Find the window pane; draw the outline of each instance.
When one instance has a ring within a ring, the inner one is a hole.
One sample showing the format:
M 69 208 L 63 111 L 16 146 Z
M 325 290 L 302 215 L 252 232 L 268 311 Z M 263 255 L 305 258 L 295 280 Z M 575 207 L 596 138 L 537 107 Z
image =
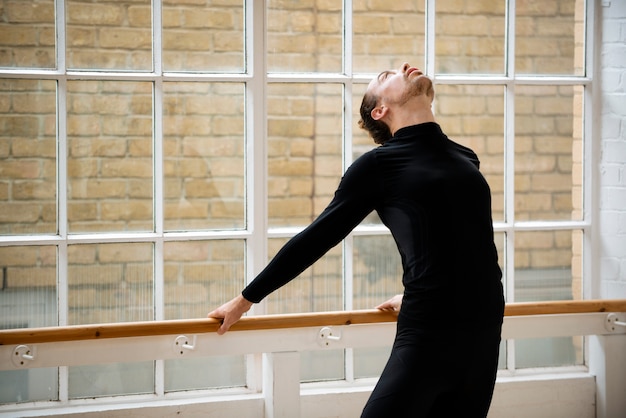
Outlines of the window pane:
M 58 368 L 36 368 L 34 369 L 12 370 L 6 370 L 0 371 L 0 404 L 19 403 L 41 401 L 54 401 L 59 400 L 59 383 Z
M 153 243 L 117 243 L 115 244 L 89 244 L 68 246 L 68 324 L 72 325 L 143 321 L 154 320 L 153 281 Z
M 54 0 L 31 0 L 29 1 L 3 1 L 0 10 L 0 67 L 45 68 L 56 68 L 55 51 L 55 17 Z
M 582 231 L 561 230 L 563 231 L 556 231 L 517 232 L 515 238 L 515 302 L 555 300 L 578 300 L 582 298 L 582 285 L 581 281 L 582 267 Z
M 515 238 L 515 302 L 558 300 L 582 300 L 582 257 L 583 231 L 571 230 L 556 231 L 517 232 Z M 555 337 L 551 338 L 516 340 L 515 344 L 516 368 L 573 365 L 583 364 L 583 350 L 582 337 Z
M 31 328 L 53 326 L 57 325 L 57 319 L 58 315 L 56 286 L 57 282 L 57 250 L 55 246 L 9 246 L 0 248 L 0 266 L 2 277 L 2 291 L 0 291 L 0 329 Z
M 95 2 L 91 0 L 66 0 L 67 27 L 66 31 L 67 45 L 67 66 L 71 69 L 136 70 L 147 71 L 152 71 L 152 23 L 151 0 L 118 0 L 111 2 Z
M 268 86 L 268 199 L 269 223 L 270 227 L 301 225 L 308 225 L 330 203 L 342 173 L 342 157 L 343 89 L 341 85 L 333 84 L 295 84 L 272 84 Z
M 301 382 L 313 382 L 337 380 L 341 380 L 345 379 L 345 351 L 342 349 L 328 349 L 330 350 L 310 351 L 300 352 L 300 360 Z
M 334 72 L 338 73 L 342 71 L 342 48 L 343 44 L 342 9 L 343 0 L 311 1 L 295 1 L 269 0 L 267 13 L 268 71 L 273 72 Z
M 246 384 L 246 364 L 244 356 L 210 356 L 212 357 L 183 359 L 171 359 L 165 361 L 165 392 L 171 392 L 193 390 L 198 390 L 210 388 L 221 388 L 244 387 Z
M 500 86 L 470 85 L 439 85 L 434 87 L 436 91 L 435 110 L 436 118 L 442 129 L 452 140 L 470 148 L 478 155 L 480 162 L 480 171 L 486 179 L 491 189 L 492 199 L 492 214 L 495 221 L 504 221 L 504 151 L 505 147 L 504 136 L 504 88 Z
M 391 235 L 378 235 L 374 236 L 355 236 L 353 241 L 354 245 L 353 276 L 354 284 L 353 305 L 355 309 L 371 309 L 395 295 L 403 292 L 402 279 L 402 268 L 401 259 L 396 245 Z
M 570 86 L 520 86 L 516 89 L 515 146 L 515 211 L 517 220 L 561 220 L 582 219 L 582 178 L 583 174 L 582 117 L 582 88 Z
M 163 68 L 167 71 L 244 71 L 244 12 L 243 1 L 233 1 L 227 2 L 211 0 L 188 2 L 181 2 L 177 0 L 164 0 L 163 5 Z
M 363 378 L 379 378 L 388 359 L 391 351 L 391 340 L 388 345 L 384 347 L 364 348 L 356 348 L 353 350 L 354 360 L 354 376 L 356 379 Z
M 558 1 L 529 0 L 516 3 L 516 59 L 515 64 L 517 73 L 528 74 L 559 74 L 584 75 L 584 41 L 585 37 L 584 12 L 586 2 L 581 0 L 562 0 Z
M 267 314 L 278 314 L 306 312 L 318 312 L 342 310 L 344 305 L 343 300 L 343 271 L 342 244 L 338 244 L 327 252 L 323 257 L 293 280 L 267 297 Z M 268 243 L 268 253 L 271 259 L 285 243 L 288 239 L 270 239 Z
M 165 230 L 177 230 L 239 228 L 245 227 L 245 215 L 244 106 L 244 85 L 237 83 L 201 83 L 173 82 L 164 84 L 164 124 Z
M 165 319 L 186 319 L 204 317 L 211 310 L 228 301 L 243 289 L 245 282 L 245 242 L 238 240 L 215 240 L 213 241 L 198 241 L 168 242 L 164 243 Z
M 435 41 L 436 53 L 436 73 L 504 74 L 505 70 L 505 31 L 506 1 L 489 1 L 459 2 L 455 0 L 437 0 L 436 5 Z
M 367 73 L 378 73 L 385 70 L 399 67 L 402 62 L 407 61 L 416 67 L 424 68 L 425 56 L 425 0 L 405 0 L 395 1 L 353 2 L 353 64 L 354 72 Z
M 93 81 L 69 81 L 68 86 L 67 122 L 68 128 L 68 223 L 70 232 L 137 231 L 153 231 L 153 196 L 152 83 L 145 82 Z
M 154 362 L 138 362 L 136 363 L 120 363 L 99 365 L 74 366 L 69 368 L 69 399 L 86 398 L 91 398 L 120 395 L 143 394 L 154 393 Z
M 57 195 L 56 156 L 57 152 L 56 135 L 56 81 L 0 79 L 0 235 L 21 234 L 53 234 L 57 232 Z

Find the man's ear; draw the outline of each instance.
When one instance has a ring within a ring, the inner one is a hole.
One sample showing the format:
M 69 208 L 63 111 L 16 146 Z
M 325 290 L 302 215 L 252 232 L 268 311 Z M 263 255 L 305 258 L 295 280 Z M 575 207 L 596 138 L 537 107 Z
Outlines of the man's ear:
M 383 105 L 375 107 L 371 112 L 371 115 L 373 119 L 377 121 L 381 119 L 387 114 L 388 110 L 389 109 L 385 106 Z

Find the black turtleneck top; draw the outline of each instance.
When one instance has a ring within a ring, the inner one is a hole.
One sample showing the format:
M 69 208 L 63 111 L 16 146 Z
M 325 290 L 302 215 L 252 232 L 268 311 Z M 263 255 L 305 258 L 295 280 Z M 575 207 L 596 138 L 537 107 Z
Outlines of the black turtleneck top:
M 479 170 L 479 159 L 473 151 L 450 140 L 436 123 L 425 123 L 399 129 L 389 141 L 359 157 L 346 171 L 331 202 L 315 221 L 289 241 L 254 280 L 241 293 L 246 299 L 256 303 L 297 276 L 350 233 L 374 209 L 394 237 L 402 259 L 404 294 L 400 318 L 421 328 L 438 327 L 450 322 L 452 314 L 479 320 L 476 324 L 501 321 L 504 307 L 500 271 L 493 239 L 490 188 Z

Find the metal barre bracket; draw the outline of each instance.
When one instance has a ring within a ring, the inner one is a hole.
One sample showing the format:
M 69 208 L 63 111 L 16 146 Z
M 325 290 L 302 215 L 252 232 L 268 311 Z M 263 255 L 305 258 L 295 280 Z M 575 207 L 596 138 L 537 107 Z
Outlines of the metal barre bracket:
M 341 339 L 341 333 L 337 330 L 333 331 L 332 327 L 324 327 L 319 330 L 318 336 L 318 343 L 322 346 L 328 346 L 332 343 L 337 342 Z
M 620 320 L 619 316 L 615 313 L 611 313 L 607 315 L 605 325 L 606 329 L 610 332 L 614 332 L 618 330 L 619 327 L 622 327 L 626 329 L 626 321 L 620 321 Z
M 178 354 L 182 356 L 187 352 L 195 350 L 196 343 L 197 337 L 196 335 L 193 336 L 192 343 L 188 342 L 192 339 L 184 335 L 179 335 L 175 340 L 173 345 L 174 351 Z
M 15 347 L 12 353 L 12 361 L 15 366 L 19 368 L 25 366 L 27 363 L 35 360 L 35 349 L 27 345 L 19 345 Z

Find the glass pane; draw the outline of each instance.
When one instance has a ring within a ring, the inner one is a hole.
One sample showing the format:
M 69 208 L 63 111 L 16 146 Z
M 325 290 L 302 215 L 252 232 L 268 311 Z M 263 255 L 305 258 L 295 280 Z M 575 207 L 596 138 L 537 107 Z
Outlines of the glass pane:
M 584 49 L 585 31 L 584 20 L 585 0 L 562 0 L 558 1 L 528 0 L 516 4 L 516 47 L 516 72 L 524 74 L 559 74 L 584 75 Z
M 504 88 L 500 86 L 462 85 L 435 85 L 436 97 L 434 107 L 437 121 L 441 126 L 443 131 L 454 141 L 470 148 L 478 155 L 480 162 L 480 171 L 486 179 L 491 189 L 492 199 L 492 214 L 495 221 L 504 221 L 504 151 L 505 147 L 504 136 Z
M 517 369 L 543 367 L 552 367 L 578 365 L 583 365 L 583 337 L 554 337 L 548 338 L 525 339 L 515 340 L 515 360 Z
M 578 230 L 552 231 L 517 232 L 515 238 L 515 302 L 558 300 L 582 300 L 582 258 L 583 232 Z M 515 340 L 516 368 L 572 365 L 583 364 L 583 346 L 582 337 L 555 337 L 551 338 Z
M 73 325 L 122 322 L 148 321 L 154 319 L 153 280 L 153 243 L 116 243 L 114 244 L 89 244 L 68 246 L 68 324 Z
M 54 0 L 31 0 L 29 1 L 3 1 L 0 10 L 0 67 L 45 68 L 56 68 L 55 49 L 55 17 Z
M 345 379 L 345 353 L 343 349 L 312 351 L 300 352 L 301 370 L 301 382 L 314 382 L 336 380 L 341 380 Z
M 245 242 L 241 240 L 217 240 L 207 241 L 166 242 L 164 245 L 165 319 L 185 319 L 205 317 L 208 312 L 226 302 L 241 292 L 245 283 Z M 222 387 L 246 386 L 245 356 L 222 356 L 205 358 L 165 360 L 165 388 L 166 392 Z
M 69 81 L 67 98 L 68 164 L 68 223 L 70 232 L 153 231 L 153 192 L 152 83 L 143 82 L 96 81 Z
M 342 51 L 343 41 L 342 0 L 310 1 L 295 1 L 269 0 L 267 13 L 268 71 L 273 72 L 342 72 Z
M 400 255 L 393 239 L 390 235 L 378 235 L 374 236 L 355 236 L 353 241 L 354 249 L 353 271 L 354 283 L 353 305 L 355 309 L 371 309 L 395 295 L 403 292 L 402 279 L 402 267 Z
M 582 87 L 574 86 L 520 86 L 516 88 L 515 109 L 515 206 L 516 220 L 582 220 L 582 185 L 583 177 L 582 114 Z
M 58 312 L 56 287 L 57 283 L 57 250 L 55 246 L 9 246 L 0 248 L 0 265 L 2 276 L 2 291 L 0 291 L 0 329 L 31 328 L 53 326 L 57 325 Z
M 578 300 L 582 298 L 582 232 L 577 230 L 563 230 L 555 231 L 517 232 L 515 238 L 515 302 L 558 300 Z
M 245 242 L 240 240 L 216 240 L 214 241 L 198 241 L 168 242 L 164 243 L 165 319 L 185 319 L 205 317 L 208 312 L 226 302 L 241 292 L 245 284 Z
M 55 234 L 57 230 L 57 192 L 56 157 L 57 153 L 56 134 L 56 81 L 5 79 L 0 81 L 0 235 L 19 234 Z
M 213 356 L 205 358 L 175 359 L 165 361 L 165 391 L 169 392 L 204 389 L 209 388 L 242 387 L 246 385 L 246 379 L 245 358 L 242 356 Z
M 245 185 L 244 136 L 245 132 L 244 111 L 245 106 L 244 85 L 237 83 L 167 82 L 163 84 L 164 110 L 164 121 L 163 126 L 164 144 L 165 208 L 165 230 L 245 228 Z
M 396 1 L 353 2 L 353 68 L 355 73 L 379 73 L 384 70 L 398 68 L 402 62 L 409 61 L 412 65 L 423 68 L 425 60 L 425 0 L 405 0 Z
M 455 0 L 437 0 L 436 5 L 435 41 L 436 67 L 436 73 L 464 73 L 503 74 L 505 70 L 505 33 L 506 1 L 481 1 L 459 2 Z
M 111 2 L 95 2 L 91 0 L 66 0 L 65 4 L 66 10 L 67 68 L 73 69 L 131 70 L 152 71 L 152 21 L 151 0 L 118 0 Z
M 354 376 L 356 379 L 363 378 L 371 378 L 380 376 L 388 359 L 391 352 L 391 347 L 392 343 L 390 340 L 386 347 L 364 348 L 356 348 L 353 350 L 354 360 Z
M 35 368 L 37 369 L 9 370 L 0 371 L 0 404 L 19 403 L 41 401 L 59 400 L 59 389 L 58 385 L 59 377 L 57 368 Z
M 343 90 L 342 86 L 337 84 L 288 84 L 269 84 L 268 89 L 268 195 L 269 226 L 280 227 L 298 225 L 304 226 L 312 222 L 331 201 L 342 174 Z
M 243 1 L 225 1 L 205 0 L 189 2 L 182 2 L 178 0 L 164 0 L 162 12 L 163 16 L 163 67 L 165 71 L 234 71 L 241 72 L 245 71 L 244 52 L 244 12 Z
M 102 397 L 119 395 L 140 394 L 154 393 L 154 362 L 123 363 L 79 366 L 69 367 L 69 399 Z
M 333 311 L 342 310 L 344 306 L 343 299 L 343 271 L 342 244 L 338 244 L 327 252 L 324 256 L 293 280 L 267 297 L 267 314 L 273 314 Z M 271 259 L 285 243 L 288 239 L 270 239 L 268 243 L 268 253 Z

